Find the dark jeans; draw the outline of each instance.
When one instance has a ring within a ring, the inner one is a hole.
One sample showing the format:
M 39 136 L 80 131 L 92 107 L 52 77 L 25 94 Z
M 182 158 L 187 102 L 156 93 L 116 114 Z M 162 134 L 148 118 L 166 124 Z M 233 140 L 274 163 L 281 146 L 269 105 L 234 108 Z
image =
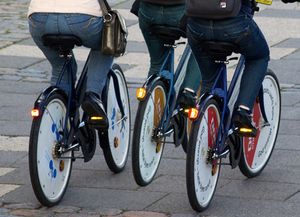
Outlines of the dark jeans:
M 103 21 L 102 17 L 98 17 L 82 14 L 70 14 L 48 13 L 34 13 L 29 18 L 29 29 L 32 37 L 36 44 L 42 51 L 51 64 L 52 68 L 51 84 L 55 86 L 64 64 L 64 59 L 59 57 L 59 51 L 43 45 L 42 38 L 43 34 L 73 34 L 80 38 L 84 46 L 90 48 L 90 58 L 88 63 L 87 82 L 86 91 L 91 91 L 100 95 L 106 83 L 106 78 L 113 62 L 113 56 L 103 55 L 100 50 L 101 40 L 101 33 L 103 25 Z M 67 90 L 68 85 L 68 75 L 65 73 L 60 84 L 61 88 Z M 74 79 L 76 77 L 77 66 L 74 54 L 72 58 L 74 72 L 73 70 Z
M 156 73 L 160 70 L 162 64 L 165 59 L 168 52 L 169 48 L 164 46 L 164 41 L 149 32 L 150 26 L 156 24 L 174 26 L 179 26 L 179 23 L 184 13 L 185 5 L 174 5 L 165 6 L 141 2 L 139 10 L 139 25 L 147 45 L 150 56 L 150 67 L 148 75 L 149 76 Z M 192 54 L 188 63 L 186 75 L 181 88 L 186 87 L 193 89 L 196 93 L 200 84 L 201 76 L 197 62 Z
M 241 82 L 240 91 L 236 104 L 237 105 L 243 105 L 252 109 L 254 102 L 266 73 L 269 59 L 269 47 L 262 33 L 249 12 L 243 9 L 250 9 L 248 8 L 243 8 L 237 17 L 219 21 L 206 20 L 195 18 L 188 18 L 187 33 L 188 39 L 200 68 L 202 75 L 203 89 L 202 87 L 203 92 L 208 91 L 211 87 L 216 76 L 216 71 L 218 66 L 210 56 L 202 50 L 201 41 L 205 41 L 209 40 L 229 42 L 237 44 L 239 47 L 239 51 L 245 58 L 245 67 Z

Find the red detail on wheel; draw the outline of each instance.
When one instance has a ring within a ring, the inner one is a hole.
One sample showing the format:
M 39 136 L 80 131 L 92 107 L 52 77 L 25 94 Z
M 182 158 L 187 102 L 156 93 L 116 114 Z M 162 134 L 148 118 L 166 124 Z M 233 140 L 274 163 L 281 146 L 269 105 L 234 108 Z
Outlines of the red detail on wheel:
M 257 132 L 256 137 L 244 137 L 244 143 L 243 141 L 244 146 L 244 150 L 246 161 L 250 168 L 252 168 L 252 166 L 259 138 L 260 134 L 260 130 L 259 126 L 261 118 L 261 114 L 260 107 L 258 102 L 255 102 L 253 110 L 253 120 L 257 129 Z

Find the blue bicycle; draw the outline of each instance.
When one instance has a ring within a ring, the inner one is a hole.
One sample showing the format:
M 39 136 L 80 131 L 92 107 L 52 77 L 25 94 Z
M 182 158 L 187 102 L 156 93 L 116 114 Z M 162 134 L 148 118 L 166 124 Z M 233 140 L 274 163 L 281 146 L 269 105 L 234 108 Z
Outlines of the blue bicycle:
M 216 63 L 219 63 L 218 75 L 210 92 L 201 96 L 198 106 L 199 110 L 199 117 L 193 122 L 188 149 L 186 161 L 186 181 L 187 191 L 190 203 L 193 209 L 197 211 L 203 211 L 208 207 L 213 197 L 217 184 L 222 163 L 221 160 L 229 155 L 230 164 L 232 168 L 239 166 L 240 170 L 245 176 L 250 178 L 259 175 L 266 166 L 274 148 L 280 123 L 281 103 L 280 87 L 276 76 L 269 68 L 266 74 L 263 83 L 256 100 L 253 110 L 253 120 L 257 129 L 256 137 L 239 137 L 232 125 L 231 118 L 235 102 L 238 95 L 241 77 L 244 66 L 244 57 L 241 55 L 229 87 L 227 90 L 227 71 L 226 64 L 230 61 L 238 58 L 233 58 L 227 59 L 236 48 L 234 44 L 219 42 L 208 41 L 203 43 L 203 48 L 215 58 Z M 241 128 L 237 130 L 246 131 L 250 130 Z
M 89 116 L 80 109 L 81 104 L 85 90 L 88 68 L 87 66 L 88 58 L 77 83 L 73 77 L 72 60 L 72 50 L 75 45 L 82 45 L 80 38 L 73 35 L 48 35 L 43 35 L 43 41 L 46 46 L 59 50 L 60 57 L 64 59 L 65 63 L 56 85 L 49 87 L 42 92 L 35 102 L 32 112 L 33 119 L 30 136 L 29 147 L 29 167 L 32 186 L 36 196 L 41 203 L 46 206 L 53 206 L 59 203 L 65 194 L 70 177 L 73 162 L 77 159 L 82 159 L 86 162 L 90 161 L 94 155 L 96 147 L 96 129 L 89 125 L 91 119 L 94 123 L 104 117 L 94 116 Z M 127 85 L 124 75 L 121 69 L 118 65 L 114 64 L 108 74 L 106 85 L 102 95 L 104 105 L 109 122 L 109 128 L 97 128 L 100 145 L 103 151 L 106 162 L 111 171 L 117 173 L 122 171 L 125 167 L 128 157 L 130 137 L 130 108 Z M 69 75 L 69 87 L 68 91 L 62 90 L 59 85 L 64 74 Z
M 175 146 L 182 145 L 186 152 L 188 139 L 188 122 L 185 113 L 177 104 L 177 97 L 182 83 L 184 79 L 189 58 L 191 54 L 191 49 L 187 44 L 174 74 L 174 49 L 179 44 L 184 44 L 184 42 L 174 42 L 186 34 L 178 28 L 167 26 L 161 26 L 157 25 L 152 27 L 151 31 L 156 35 L 165 40 L 165 46 L 170 48 L 163 64 L 159 72 L 154 75 L 149 77 L 142 87 L 137 89 L 137 97 L 139 101 L 139 105 L 136 116 L 133 136 L 132 151 L 132 162 L 134 178 L 137 183 L 142 186 L 148 185 L 153 179 L 159 166 L 163 151 L 165 142 L 165 138 L 169 136 L 173 133 Z

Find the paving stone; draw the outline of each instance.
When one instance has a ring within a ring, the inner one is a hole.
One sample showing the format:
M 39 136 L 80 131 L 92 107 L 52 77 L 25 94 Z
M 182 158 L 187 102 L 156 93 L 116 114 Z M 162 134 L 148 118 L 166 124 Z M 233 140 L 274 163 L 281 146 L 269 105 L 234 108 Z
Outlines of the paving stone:
M 81 210 L 81 208 L 73 206 L 58 205 L 56 206 L 48 209 L 51 211 L 57 213 L 73 213 L 77 212 Z
M 30 217 L 39 217 L 41 216 L 46 217 L 50 217 L 54 215 L 51 213 L 39 210 L 34 210 L 36 209 L 31 210 L 27 209 L 17 209 L 19 210 L 14 210 L 10 212 L 10 214 L 19 216 Z
M 40 61 L 41 61 L 41 59 L 29 57 L 25 57 L 9 56 L 0 55 L 0 57 L 1 67 L 6 68 L 12 68 L 19 69 L 27 67 L 31 65 Z
M 123 210 L 141 210 L 160 198 L 164 197 L 165 193 L 155 192 L 148 192 L 146 197 L 144 192 L 131 191 L 127 190 L 104 189 L 86 188 L 68 188 L 64 199 L 60 204 L 65 205 L 79 204 L 83 207 L 92 209 L 99 208 L 117 208 Z
M 125 212 L 118 216 L 116 217 L 146 217 L 144 216 L 151 217 L 167 217 L 167 215 L 162 213 L 151 212 L 141 211 L 127 211 L 129 212 Z
M 300 120 L 300 108 L 298 107 L 282 107 L 281 119 L 288 120 Z
M 37 203 L 21 203 L 19 204 L 6 204 L 4 207 L 7 209 L 14 209 L 12 210 L 17 209 L 37 209 L 41 207 L 41 205 Z
M 300 48 L 300 38 L 290 38 L 276 45 L 276 47 L 294 48 Z
M 292 135 L 299 135 L 300 129 L 300 125 L 299 127 L 300 122 L 296 120 L 297 121 L 293 120 L 281 120 L 280 125 L 279 133 L 281 134 Z
M 7 214 L 7 212 L 8 214 L 10 210 L 6 208 L 0 208 L 0 216 L 3 215 Z

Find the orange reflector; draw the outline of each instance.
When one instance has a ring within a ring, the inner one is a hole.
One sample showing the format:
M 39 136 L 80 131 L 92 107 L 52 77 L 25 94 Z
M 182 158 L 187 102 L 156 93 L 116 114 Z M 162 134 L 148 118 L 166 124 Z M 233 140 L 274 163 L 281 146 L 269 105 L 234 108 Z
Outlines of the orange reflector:
M 31 116 L 34 117 L 38 117 L 39 115 L 39 110 L 37 109 L 32 109 L 31 112 Z
M 142 87 L 141 88 L 137 88 L 136 92 L 136 96 L 138 100 L 143 100 L 145 98 L 146 94 L 146 89 Z
M 184 112 L 187 113 L 188 118 L 192 120 L 196 120 L 198 116 L 198 112 L 199 112 L 197 108 L 188 108 L 190 109 L 185 109 Z
M 251 133 L 252 131 L 252 129 L 248 128 L 240 128 L 240 130 L 239 131 L 243 133 Z
M 96 120 L 102 120 L 104 118 L 100 116 L 93 116 L 89 119 L 94 120 L 98 121 Z

